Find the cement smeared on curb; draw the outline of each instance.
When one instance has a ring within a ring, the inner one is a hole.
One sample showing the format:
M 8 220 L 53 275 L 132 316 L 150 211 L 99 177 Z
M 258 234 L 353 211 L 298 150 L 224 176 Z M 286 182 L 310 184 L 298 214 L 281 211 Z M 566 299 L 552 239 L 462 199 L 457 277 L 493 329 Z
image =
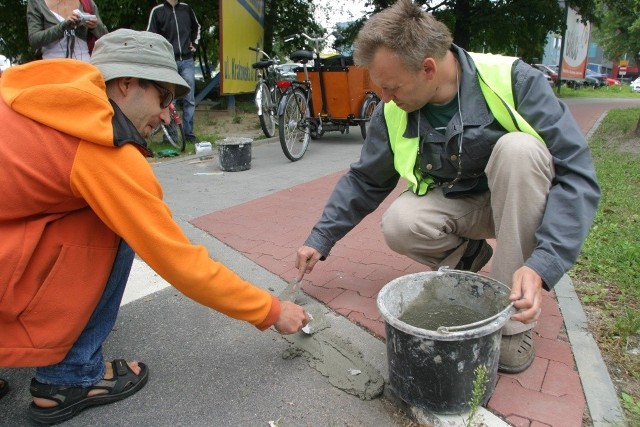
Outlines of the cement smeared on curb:
M 348 393 L 359 397 L 364 400 L 371 400 L 381 395 L 384 387 L 384 379 L 378 371 L 365 361 L 361 353 L 355 350 L 351 343 L 333 334 L 328 321 L 322 312 L 322 307 L 315 306 L 305 307 L 313 316 L 311 335 L 299 333 L 282 337 L 292 345 L 281 354 L 284 359 L 289 359 L 300 356 L 305 357 L 311 367 L 315 369 L 328 379 L 333 386 Z

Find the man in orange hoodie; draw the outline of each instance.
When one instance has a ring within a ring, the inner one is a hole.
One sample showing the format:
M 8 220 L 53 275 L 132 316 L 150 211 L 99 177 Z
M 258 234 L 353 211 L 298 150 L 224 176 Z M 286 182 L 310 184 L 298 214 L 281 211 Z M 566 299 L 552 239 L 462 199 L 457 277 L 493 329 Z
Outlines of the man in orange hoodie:
M 175 96 L 185 95 L 190 88 L 178 74 L 171 46 L 160 34 L 121 29 L 98 39 L 90 64 L 68 59 L 38 61 L 6 70 L 0 80 L 0 119 L 5 128 L 0 140 L 3 154 L 0 158 L 0 263 L 0 367 L 37 367 L 31 383 L 32 402 L 28 416 L 37 423 L 58 423 L 74 416 L 86 407 L 118 401 L 138 392 L 146 383 L 149 371 L 146 364 L 119 359 L 105 364 L 101 347 L 113 327 L 135 253 L 167 281 L 191 299 L 234 318 L 249 322 L 261 330 L 274 326 L 283 335 L 299 331 L 309 320 L 302 308 L 288 301 L 281 301 L 263 289 L 246 282 L 222 264 L 211 259 L 204 247 L 192 245 L 172 218 L 170 210 L 163 201 L 161 187 L 144 156 L 150 154 L 144 139 L 161 121 L 169 122 L 168 106 Z M 0 381 L 4 391 L 7 383 Z

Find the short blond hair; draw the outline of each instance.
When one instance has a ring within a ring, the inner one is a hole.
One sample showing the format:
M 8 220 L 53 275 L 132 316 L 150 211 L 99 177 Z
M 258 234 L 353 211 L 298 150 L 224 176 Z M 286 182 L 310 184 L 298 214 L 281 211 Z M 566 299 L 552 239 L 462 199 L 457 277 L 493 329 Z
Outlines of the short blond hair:
M 419 70 L 425 57 L 432 57 L 436 59 L 444 58 L 453 41 L 450 31 L 446 26 L 424 11 L 410 0 L 398 0 L 394 5 L 372 16 L 364 25 L 358 34 L 354 44 L 354 60 L 357 66 L 368 67 L 372 62 L 375 54 L 380 47 L 384 47 L 395 52 L 406 67 L 412 70 Z

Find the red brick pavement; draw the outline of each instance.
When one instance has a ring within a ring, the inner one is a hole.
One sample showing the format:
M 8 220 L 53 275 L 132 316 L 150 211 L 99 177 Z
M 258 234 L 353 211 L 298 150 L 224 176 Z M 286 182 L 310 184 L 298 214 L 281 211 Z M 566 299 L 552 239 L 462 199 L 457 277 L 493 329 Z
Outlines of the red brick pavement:
M 331 175 L 195 219 L 192 223 L 248 257 L 263 267 L 287 280 L 295 276 L 294 262 L 296 250 L 304 240 L 315 223 L 336 181 L 342 173 Z M 506 419 L 509 423 L 520 426 L 580 426 L 585 405 L 581 384 L 575 368 L 572 351 L 563 332 L 563 321 L 553 294 L 548 292 L 544 298 L 543 314 L 534 334 L 537 357 L 531 368 L 519 375 L 499 375 L 495 391 L 488 405 L 489 409 Z M 384 339 L 384 322 L 376 306 L 377 293 L 386 283 L 400 276 L 426 270 L 423 266 L 391 251 L 384 242 L 379 226 L 380 218 L 386 207 L 395 197 L 389 197 L 377 211 L 370 215 L 335 246 L 330 257 L 304 278 L 303 291 L 378 336 Z M 396 190 L 398 194 L 405 186 L 401 183 Z
M 296 249 L 302 244 L 318 218 L 335 183 L 342 172 L 307 182 L 249 202 L 194 219 L 192 223 L 237 250 L 263 267 L 288 281 L 295 276 L 294 262 Z M 536 359 L 529 369 L 518 375 L 499 375 L 495 391 L 486 407 L 515 426 L 540 426 L 577 427 L 583 425 L 586 404 L 581 382 L 576 369 L 572 350 L 563 329 L 563 320 L 553 292 L 544 294 L 543 314 L 534 332 Z M 379 226 L 381 215 L 394 197 L 389 197 L 378 210 L 370 215 L 335 246 L 330 257 L 304 278 L 303 290 L 332 309 L 384 339 L 384 323 L 376 305 L 376 297 L 379 290 L 392 279 L 408 274 L 425 270 L 423 266 L 391 251 L 384 242 Z M 587 133 L 601 114 L 609 108 L 628 105 L 579 105 L 570 107 L 583 132 Z M 396 190 L 398 194 L 405 186 L 401 183 Z M 490 263 L 483 272 L 490 269 Z

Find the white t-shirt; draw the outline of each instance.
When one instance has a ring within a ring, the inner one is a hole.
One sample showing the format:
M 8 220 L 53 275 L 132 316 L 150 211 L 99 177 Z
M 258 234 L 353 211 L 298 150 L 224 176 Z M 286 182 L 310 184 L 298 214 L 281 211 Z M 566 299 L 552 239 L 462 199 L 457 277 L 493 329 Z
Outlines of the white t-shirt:
M 42 55 L 43 59 L 65 58 L 67 50 L 67 42 L 68 36 L 65 34 L 62 39 L 53 42 L 48 45 L 42 47 Z M 81 60 L 89 63 L 90 57 L 87 42 L 78 37 L 75 37 L 75 42 L 73 52 L 71 56 L 74 59 Z M 62 16 L 52 11 L 56 18 L 61 22 L 65 20 Z

